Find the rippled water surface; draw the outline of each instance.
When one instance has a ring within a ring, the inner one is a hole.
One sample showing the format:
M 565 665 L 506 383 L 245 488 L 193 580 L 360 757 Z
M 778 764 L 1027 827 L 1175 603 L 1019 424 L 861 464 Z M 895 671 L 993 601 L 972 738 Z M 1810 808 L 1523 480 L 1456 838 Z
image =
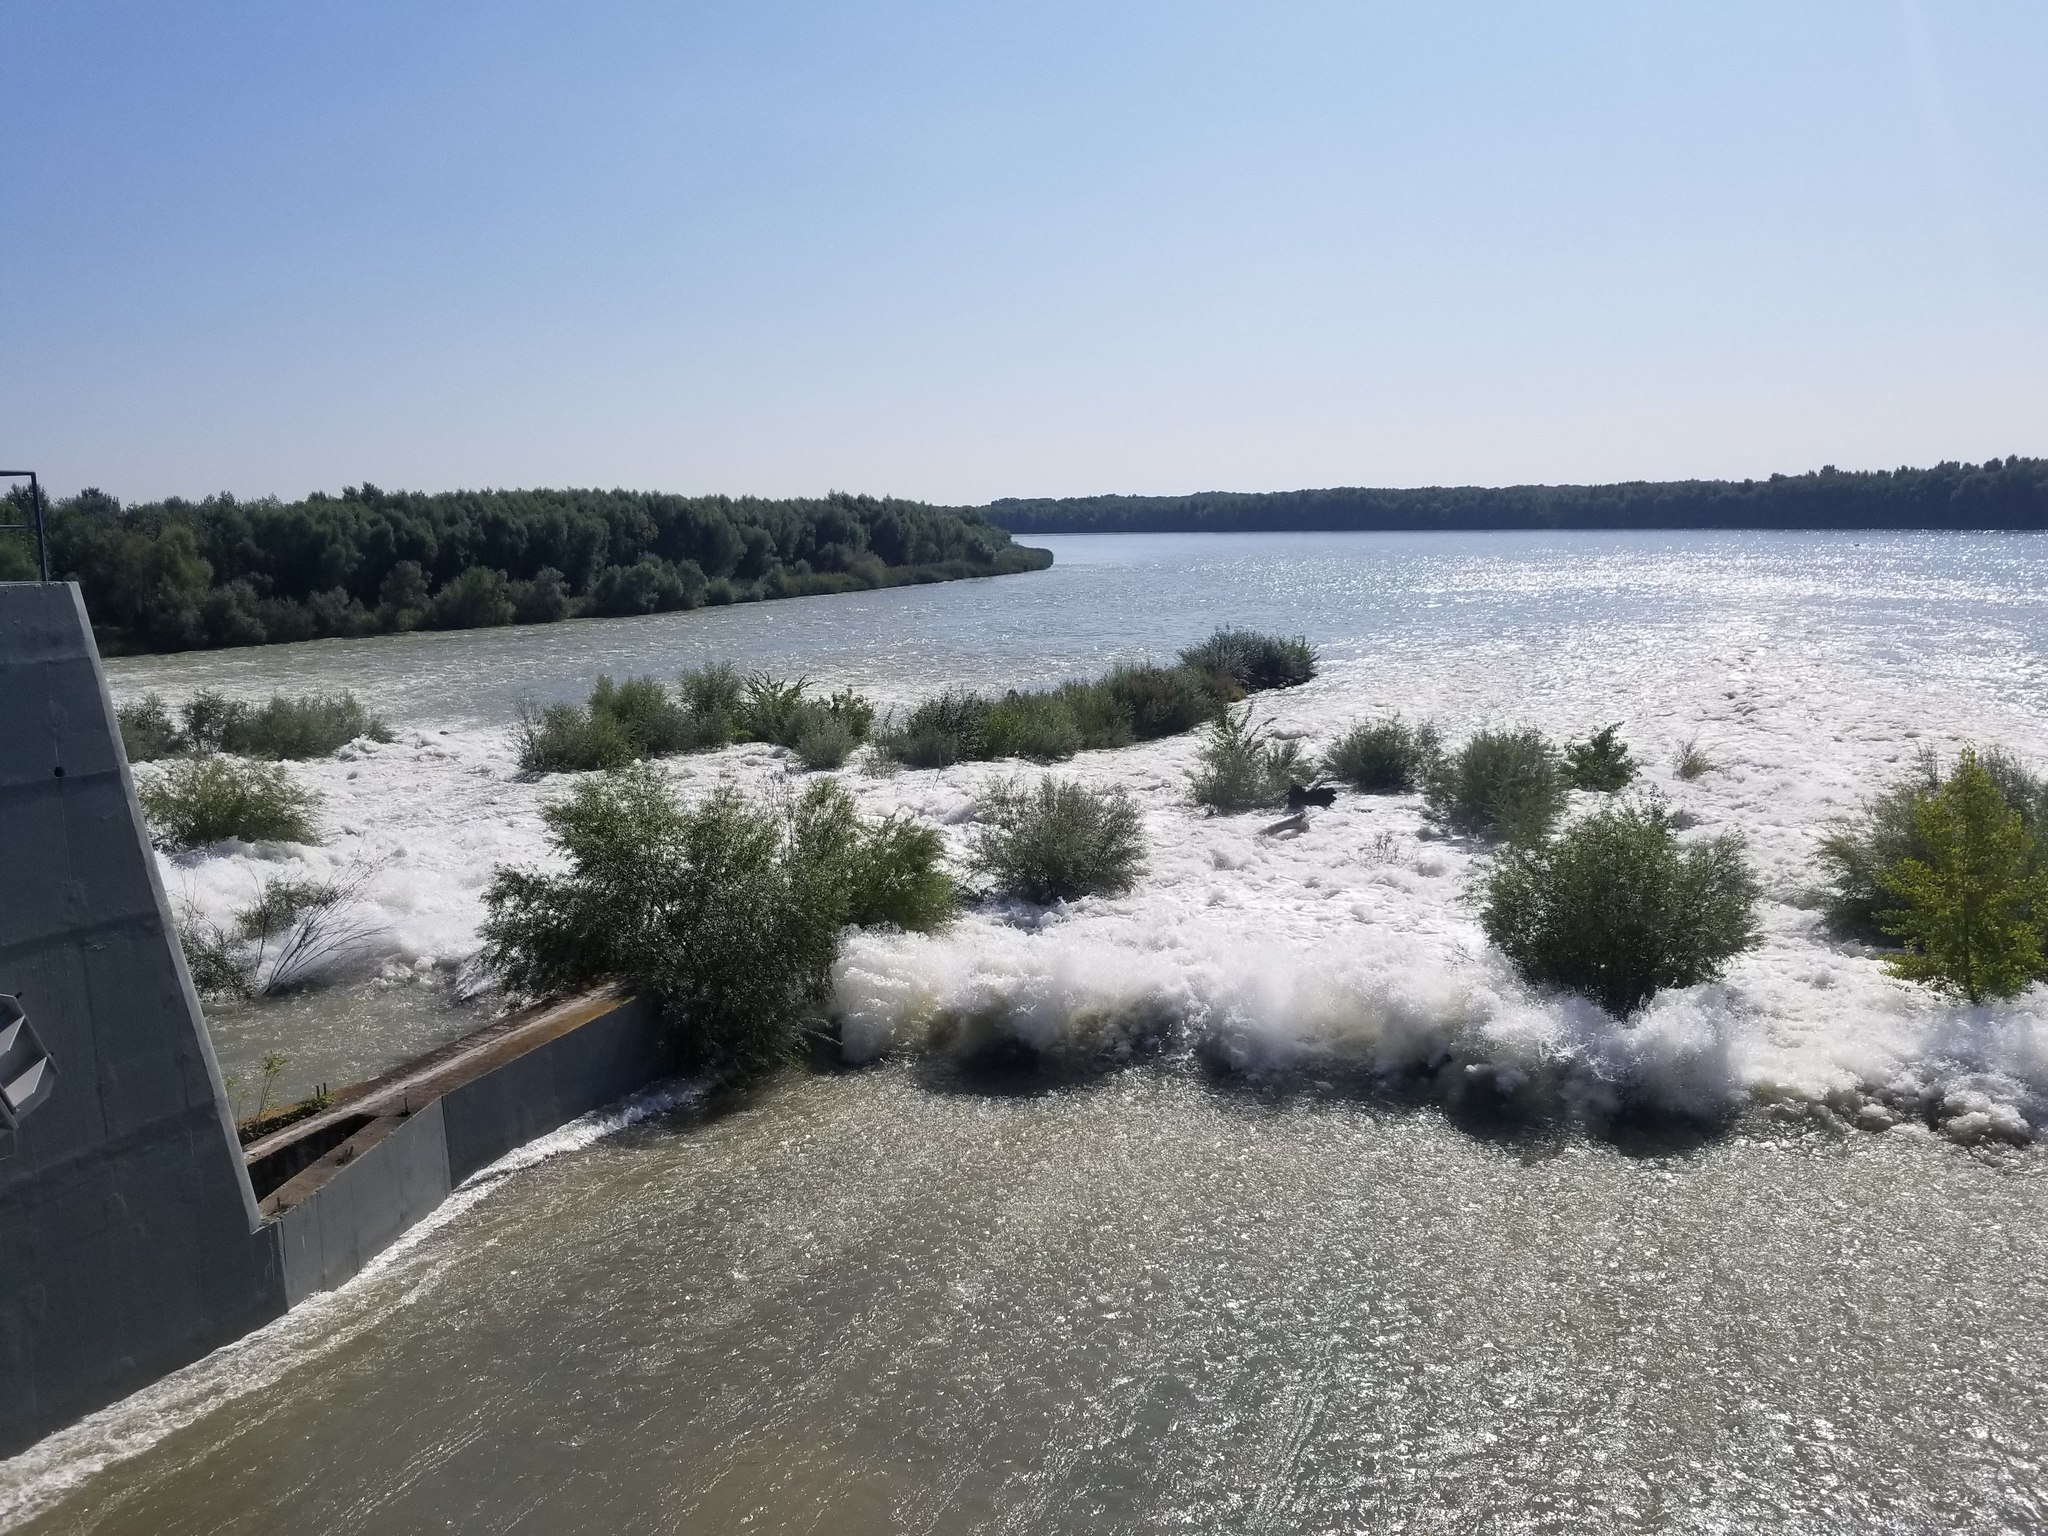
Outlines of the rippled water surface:
M 82 1488 L 31 1529 L 53 1532 L 1282 1531 L 2022 1531 L 2048 1521 L 2048 1243 L 2037 1164 L 1993 1165 L 1907 1138 L 1727 1138 L 1684 1152 L 1479 1136 L 1441 1119 L 1314 1091 L 1269 1099 L 1152 1068 L 1034 1097 L 976 1093 L 895 1070 L 792 1079 L 728 1114 L 650 1124 L 526 1172 L 299 1327 L 302 1338 L 215 1365 L 228 1401 Z
M 579 698 L 594 679 L 726 658 L 907 701 L 949 684 L 1028 685 L 1174 651 L 1222 621 L 1307 634 L 1327 660 L 1321 678 L 1262 705 L 1313 746 L 1365 713 L 1432 714 L 1453 737 L 1480 723 L 1532 721 L 1559 738 L 1620 719 L 1654 790 L 1711 833 L 1741 832 L 1764 882 L 1764 942 L 1717 984 L 1666 995 L 1631 1029 L 1523 987 L 1485 947 L 1464 897 L 1487 852 L 1432 837 L 1412 801 L 1348 797 L 1290 841 L 1188 804 L 1189 739 L 1084 756 L 1063 770 L 1140 797 L 1152 864 L 1138 891 L 1024 925 L 978 910 L 935 939 L 863 934 L 849 944 L 832 1007 L 893 1054 L 864 1071 L 790 1075 L 742 1103 L 656 1119 L 493 1177 L 370 1276 L 0 1469 L 0 1520 L 47 1532 L 784 1531 L 2034 1531 L 2048 1528 L 2048 1013 L 2039 991 L 1995 1010 L 1959 1010 L 1885 977 L 1875 956 L 1825 934 L 1810 902 L 1815 837 L 1925 747 L 1973 739 L 2048 758 L 2048 540 L 2038 536 L 1518 535 L 1056 538 L 1057 566 L 1031 576 L 648 618 L 114 662 L 115 691 L 355 687 L 403 727 L 391 746 L 295 770 L 326 797 L 326 849 L 224 849 L 165 862 L 167 883 L 221 915 L 267 871 L 370 867 L 368 978 L 217 1022 L 230 1070 L 286 1035 L 322 1077 L 370 1070 L 472 1022 L 444 1005 L 492 867 L 539 856 L 542 785 L 516 776 L 503 730 L 519 698 Z M 971 1010 L 1022 1037 L 1057 1041 L 1164 1013 L 1264 1070 L 1213 1080 L 1183 1055 L 1063 1086 L 961 1080 L 915 1040 L 933 1008 Z M 1533 1129 L 1466 1119 L 1441 1081 L 1404 1106 L 1346 1087 L 1413 1052 L 1559 1080 L 1639 1114 L 1608 1124 L 1571 1117 Z M 926 817 L 958 849 L 988 767 L 846 779 L 865 808 Z M 765 791 L 789 772 L 772 749 L 751 746 L 675 765 L 686 793 L 727 777 Z M 1694 781 L 1669 766 L 1688 740 L 1716 764 Z

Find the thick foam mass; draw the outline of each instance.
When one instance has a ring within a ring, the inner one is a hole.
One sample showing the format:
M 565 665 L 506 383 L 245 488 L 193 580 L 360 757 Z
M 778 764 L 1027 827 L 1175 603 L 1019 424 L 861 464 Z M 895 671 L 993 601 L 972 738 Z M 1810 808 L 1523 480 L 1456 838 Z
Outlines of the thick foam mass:
M 909 1049 L 1009 1049 L 1049 1055 L 1136 1051 L 1175 1041 L 1234 1071 L 1423 1074 L 1501 1094 L 1550 1095 L 1583 1107 L 1712 1115 L 1745 1101 L 1823 1109 L 1871 1127 L 1925 1119 L 1962 1140 L 2029 1137 L 2048 1127 L 2048 996 L 2038 987 L 2012 1004 L 1964 1010 L 1886 976 L 1877 955 L 1829 939 L 1811 901 L 1816 837 L 1929 744 L 2002 743 L 2038 760 L 2048 739 L 2035 643 L 2015 615 L 2033 580 L 2023 568 L 1876 595 L 1913 619 L 1875 621 L 1860 607 L 1877 577 L 1848 557 L 1744 587 L 1712 561 L 1630 555 L 1575 571 L 1569 592 L 1521 592 L 1522 567 L 1477 565 L 1439 591 L 1398 593 L 1409 628 L 1354 645 L 1311 684 L 1257 701 L 1274 728 L 1320 749 L 1357 718 L 1394 711 L 1435 718 L 1453 740 L 1481 724 L 1535 724 L 1561 740 L 1616 720 L 1645 770 L 1643 785 L 1695 819 L 1699 835 L 1742 834 L 1764 885 L 1763 942 L 1714 985 L 1663 996 L 1627 1027 L 1577 1001 L 1531 993 L 1487 950 L 1470 899 L 1490 852 L 1429 834 L 1412 799 L 1345 796 L 1297 836 L 1262 836 L 1263 817 L 1207 817 L 1187 799 L 1192 737 L 1083 756 L 1054 771 L 1130 791 L 1144 807 L 1151 868 L 1133 893 L 1043 915 L 975 908 L 938 937 L 856 934 L 847 941 L 831 1006 L 853 1060 Z M 170 891 L 225 919 L 266 873 L 367 867 L 364 940 L 345 965 L 399 977 L 451 974 L 472 952 L 492 867 L 544 856 L 538 808 L 562 783 L 519 779 L 503 727 L 452 725 L 354 745 L 335 760 L 293 766 L 326 800 L 326 849 L 228 847 L 163 861 Z M 1012 764 L 842 777 L 867 810 L 916 812 L 963 850 L 976 790 L 995 777 L 1042 771 Z M 729 777 L 755 789 L 781 782 L 793 767 L 777 750 L 751 745 L 672 765 L 689 794 Z M 1491 627 L 1455 610 L 1483 577 L 1495 604 L 1528 604 L 1516 626 Z M 1670 765 L 1692 738 L 1717 766 L 1683 781 Z M 918 694 L 917 678 L 879 674 L 863 684 L 885 700 Z M 1629 607 L 1628 594 L 1648 578 L 1653 600 Z M 1990 609 L 1948 610 L 1976 591 Z M 1727 585 L 1725 608 L 1696 598 Z

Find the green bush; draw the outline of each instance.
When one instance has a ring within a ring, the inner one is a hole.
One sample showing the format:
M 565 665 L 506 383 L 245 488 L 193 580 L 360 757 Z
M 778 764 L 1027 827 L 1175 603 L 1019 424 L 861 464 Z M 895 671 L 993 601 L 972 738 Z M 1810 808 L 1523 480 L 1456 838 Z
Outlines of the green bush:
M 138 784 L 138 798 L 159 845 L 171 849 L 194 849 L 231 839 L 252 843 L 268 841 L 310 843 L 317 841 L 313 818 L 319 797 L 296 783 L 283 765 L 212 755 L 174 760 L 155 776 Z
M 127 759 L 132 763 L 155 761 L 182 752 L 185 742 L 162 696 L 152 691 L 139 701 L 118 707 L 117 721 Z
M 427 620 L 433 627 L 447 629 L 502 626 L 512 623 L 516 614 L 516 603 L 510 584 L 502 571 L 484 566 L 471 566 L 435 594 L 427 610 Z
M 2018 994 L 2044 970 L 2043 925 L 2048 916 L 2048 878 L 2039 841 L 1972 748 L 1964 748 L 1956 768 L 1939 787 L 1918 792 L 1911 806 L 1918 854 L 1904 857 L 1880 874 L 1879 884 L 1899 905 L 1884 927 L 1887 933 L 1904 941 L 1908 951 L 1886 961 L 1891 973 L 1961 997 L 1973 1005 Z
M 714 663 L 682 671 L 678 678 L 677 691 L 679 700 L 692 722 L 692 730 L 698 749 L 711 749 L 727 745 L 738 738 L 746 688 L 740 674 L 730 664 Z
M 1223 712 L 1212 721 L 1200 754 L 1201 767 L 1194 775 L 1192 793 L 1196 802 L 1228 813 L 1275 806 L 1285 802 L 1291 784 L 1313 775 L 1297 742 L 1274 740 L 1252 717 L 1250 703 Z
M 1485 931 L 1528 981 L 1583 993 L 1616 1017 L 1626 1017 L 1663 988 L 1693 985 L 1718 975 L 1727 960 L 1758 942 L 1755 908 L 1759 893 L 1738 838 L 1726 837 L 1682 847 L 1660 807 L 1620 803 L 1584 817 L 1553 839 L 1506 849 L 1486 883 L 1482 920 Z
M 1324 759 L 1324 771 L 1331 777 L 1365 793 L 1392 794 L 1413 792 L 1421 786 L 1428 769 L 1441 752 L 1436 727 L 1427 721 L 1412 725 L 1396 715 L 1356 725 L 1333 745 Z
M 1292 687 L 1310 681 L 1317 672 L 1317 655 L 1302 637 L 1288 639 L 1234 627 L 1220 628 L 1206 640 L 1183 650 L 1179 663 L 1200 674 L 1225 676 L 1246 692 Z
M 859 744 L 859 739 L 843 718 L 815 705 L 808 708 L 797 730 L 793 747 L 799 759 L 806 768 L 815 771 L 841 768 Z
M 883 733 L 878 743 L 889 755 L 913 768 L 934 768 L 985 758 L 986 727 L 992 704 L 984 696 L 967 691 L 948 691 L 917 705 L 899 727 L 893 725 Z
M 1137 739 L 1136 712 L 1120 699 L 1108 679 L 1092 682 L 1072 682 L 1059 686 L 1054 695 L 1064 707 L 1078 734 L 1081 750 L 1113 749 L 1129 745 Z
M 1100 684 L 1128 721 L 1131 737 L 1142 741 L 1182 734 L 1215 719 L 1223 704 L 1236 697 L 1236 685 L 1225 695 L 1211 688 L 1206 674 L 1186 667 L 1122 666 L 1113 669 Z
M 1564 809 L 1568 789 L 1556 751 L 1536 729 L 1526 728 L 1508 731 L 1483 730 L 1475 734 L 1463 747 L 1431 764 L 1425 778 L 1425 810 L 1431 818 L 1449 830 L 1460 834 L 1528 842 L 1546 836 Z
M 486 893 L 483 958 L 511 991 L 541 998 L 613 980 L 654 1001 L 676 1033 L 680 1064 L 693 1071 L 754 1072 L 790 1059 L 800 1045 L 807 1019 L 826 992 L 841 928 L 858 918 L 925 927 L 943 919 L 951 898 L 938 865 L 938 839 L 905 822 L 865 823 L 835 782 L 817 781 L 796 800 L 781 804 L 752 802 L 729 785 L 686 807 L 658 769 L 644 763 L 583 781 L 543 813 L 551 841 L 570 866 L 565 875 L 501 867 Z
M 992 785 L 981 795 L 977 808 L 983 822 L 970 843 L 969 868 L 1003 894 L 1042 904 L 1094 895 L 1116 895 L 1130 889 L 1144 870 L 1143 820 L 1135 802 L 1122 790 L 1093 790 L 1075 781 L 1046 776 L 1031 788 L 1015 782 Z
M 1901 913 L 1900 899 L 1884 887 L 1884 875 L 1908 858 L 1927 863 L 1932 855 L 1918 828 L 1917 807 L 1924 797 L 1940 789 L 1948 777 L 1936 750 L 1925 747 L 1903 778 L 1870 797 L 1855 815 L 1834 822 L 1820 840 L 1816 852 L 1825 873 L 1823 901 L 1830 928 L 1840 937 L 1870 944 L 1887 944 L 1894 936 L 1889 929 Z M 2048 831 L 2048 787 L 2010 752 L 1995 747 L 1975 756 L 1978 767 L 1996 787 L 2005 806 L 2020 817 L 2023 827 L 2039 841 Z M 2042 858 L 2028 872 L 2048 868 L 2048 858 Z
M 790 682 L 757 671 L 746 678 L 737 720 L 742 734 L 753 740 L 792 747 L 801 724 L 806 723 L 806 682 L 800 678 Z
M 607 676 L 599 676 L 586 705 L 591 718 L 607 717 L 615 723 L 619 734 L 629 743 L 635 757 L 660 757 L 688 750 L 698 742 L 691 717 L 658 679 L 642 676 L 616 684 Z
M 1083 747 L 1081 731 L 1066 700 L 1056 693 L 1012 691 L 991 707 L 983 724 L 980 743 L 981 755 L 991 759 L 1022 758 L 1047 762 L 1068 759 Z
M 1564 771 L 1569 785 L 1574 789 L 1610 793 L 1618 792 L 1635 779 L 1639 769 L 1628 748 L 1619 738 L 1618 723 L 1599 729 L 1587 741 L 1567 743 L 1564 753 Z

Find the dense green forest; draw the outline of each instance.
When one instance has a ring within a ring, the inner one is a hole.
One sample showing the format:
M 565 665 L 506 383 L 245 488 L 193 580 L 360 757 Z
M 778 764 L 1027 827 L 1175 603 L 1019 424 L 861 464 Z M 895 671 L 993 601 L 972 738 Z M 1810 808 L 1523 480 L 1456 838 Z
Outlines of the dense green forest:
M 623 491 L 557 490 L 422 493 L 386 492 L 368 484 L 292 502 L 217 497 L 127 505 L 93 489 L 54 503 L 46 516 L 51 575 L 80 583 L 93 624 L 107 650 L 169 651 L 427 628 L 461 628 L 631 614 L 1043 569 L 1052 556 L 1020 546 L 978 512 L 845 494 L 801 500 L 677 496 Z M 32 548 L 20 535 L 0 535 L 0 580 L 34 575 Z M 26 521 L 27 492 L 16 490 L 6 522 Z
M 1515 530 L 1520 529 L 2048 529 L 2048 460 L 2012 458 L 1979 464 L 1945 463 L 1926 469 L 1845 473 L 1829 467 L 1813 473 L 1740 481 L 1635 482 L 1580 486 L 1440 487 L 1409 489 L 1340 488 L 1283 492 L 997 500 L 984 509 L 990 521 L 1017 534 L 1137 532 Z

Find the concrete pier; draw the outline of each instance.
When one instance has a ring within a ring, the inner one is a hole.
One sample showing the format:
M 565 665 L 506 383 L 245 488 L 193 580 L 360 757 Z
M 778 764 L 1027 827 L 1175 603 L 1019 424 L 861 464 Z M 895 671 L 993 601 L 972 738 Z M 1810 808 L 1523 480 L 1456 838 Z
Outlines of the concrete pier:
M 0 583 L 0 993 L 19 1002 L 0 1011 L 8 1079 L 23 1084 L 21 1113 L 0 1114 L 0 1457 L 8 1454 L 277 1317 L 305 1296 L 345 1281 L 477 1169 L 508 1150 L 664 1075 L 668 1057 L 652 1011 L 616 996 L 585 999 L 492 1026 L 454 1048 L 340 1097 L 333 1108 L 243 1151 L 160 883 L 81 597 L 71 584 Z

